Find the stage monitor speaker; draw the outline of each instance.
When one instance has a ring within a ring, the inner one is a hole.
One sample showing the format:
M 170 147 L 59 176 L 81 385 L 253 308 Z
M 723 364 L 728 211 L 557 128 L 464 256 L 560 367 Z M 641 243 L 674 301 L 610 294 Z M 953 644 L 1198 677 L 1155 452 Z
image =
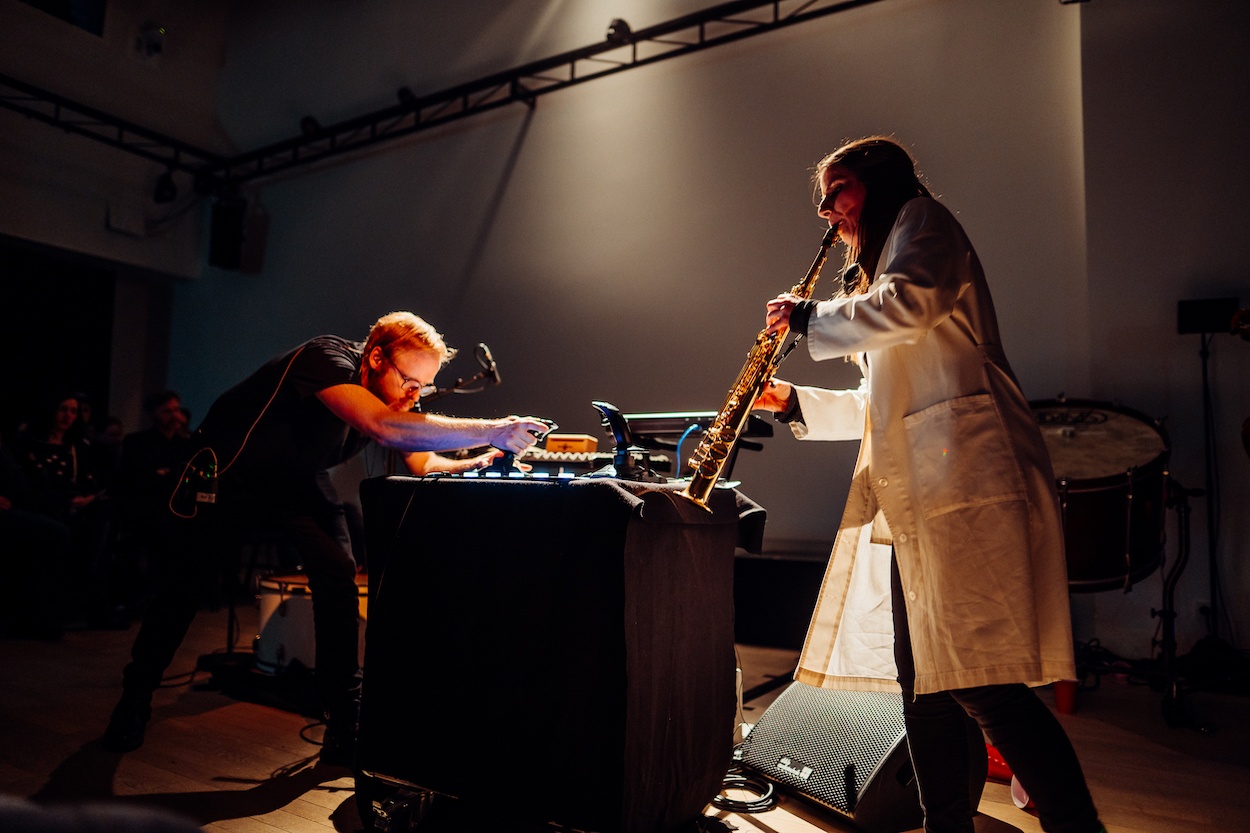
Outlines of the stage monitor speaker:
M 784 789 L 831 809 L 869 833 L 896 833 L 922 827 L 923 814 L 906 742 L 900 694 L 819 689 L 795 681 L 766 710 L 745 739 L 741 752 L 742 763 Z

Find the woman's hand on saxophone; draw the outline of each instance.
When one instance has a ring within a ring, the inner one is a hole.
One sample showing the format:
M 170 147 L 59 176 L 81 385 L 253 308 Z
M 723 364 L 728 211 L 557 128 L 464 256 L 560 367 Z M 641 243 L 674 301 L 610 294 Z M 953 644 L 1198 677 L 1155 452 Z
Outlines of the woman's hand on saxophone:
M 766 330 L 770 333 L 781 333 L 788 329 L 791 314 L 796 304 L 804 299 L 789 293 L 783 293 L 767 303 L 766 324 Z
M 788 405 L 793 392 L 792 384 L 775 378 L 769 380 L 753 405 L 753 409 L 769 411 L 776 413 L 784 411 Z

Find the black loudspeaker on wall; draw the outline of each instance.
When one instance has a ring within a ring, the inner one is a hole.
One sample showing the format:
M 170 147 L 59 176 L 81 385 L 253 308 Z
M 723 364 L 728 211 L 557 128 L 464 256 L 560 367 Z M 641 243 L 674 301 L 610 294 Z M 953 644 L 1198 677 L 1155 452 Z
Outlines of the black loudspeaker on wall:
M 223 269 L 236 270 L 241 268 L 243 260 L 243 249 L 246 237 L 247 199 L 236 195 L 217 198 L 211 209 L 209 254 L 208 259 L 210 264 Z
M 906 742 L 900 694 L 828 690 L 794 682 L 766 710 L 745 739 L 741 751 L 742 764 L 790 792 L 798 794 L 840 814 L 868 833 L 896 833 L 922 827 L 923 815 Z
M 262 271 L 268 232 L 268 216 L 260 202 L 238 195 L 224 195 L 216 199 L 211 209 L 208 263 L 220 269 L 256 274 Z

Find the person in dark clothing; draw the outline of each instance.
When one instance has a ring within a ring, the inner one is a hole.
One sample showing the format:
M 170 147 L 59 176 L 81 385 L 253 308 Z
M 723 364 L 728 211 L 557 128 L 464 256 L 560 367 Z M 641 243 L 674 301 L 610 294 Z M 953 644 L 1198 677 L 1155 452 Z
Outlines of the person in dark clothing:
M 112 506 L 102 476 L 98 454 L 88 437 L 82 409 L 88 399 L 82 393 L 66 393 L 56 398 L 53 405 L 39 412 L 26 430 L 19 432 L 13 444 L 13 454 L 29 485 L 29 493 L 22 507 L 68 527 L 72 539 L 64 560 L 56 569 L 63 582 L 66 597 L 61 605 L 64 618 L 94 623 L 107 605 L 107 581 L 110 555 L 108 541 L 112 526 Z
M 16 637 L 52 640 L 61 638 L 63 631 L 57 594 L 61 568 L 67 557 L 71 539 L 70 527 L 55 518 L 25 508 L 31 492 L 30 483 L 0 436 L 0 567 L 5 577 L 0 584 L 0 633 Z
M 16 437 L 13 454 L 29 479 L 31 490 L 31 508 L 69 523 L 103 497 L 98 486 L 96 458 L 86 434 L 86 426 L 80 414 L 80 404 L 84 399 L 81 394 L 67 393 L 57 398 L 54 406 L 40 413 L 38 419 Z
M 153 423 L 150 428 L 128 434 L 123 438 L 115 495 L 119 508 L 117 548 L 114 577 L 116 601 L 129 613 L 142 606 L 146 599 L 149 582 L 176 557 L 174 530 L 176 518 L 169 509 L 169 501 L 181 471 L 191 452 L 190 435 L 178 392 L 165 390 L 148 398 L 144 403 Z
M 106 748 L 125 752 L 143 744 L 151 698 L 194 617 L 202 592 L 219 572 L 217 557 L 242 537 L 262 527 L 283 534 L 301 554 L 312 597 L 315 641 L 315 686 L 327 719 L 321 762 L 349 766 L 353 763 L 359 690 L 357 573 L 340 503 L 326 470 L 360 452 L 369 440 L 402 451 L 436 451 L 488 445 L 518 455 L 548 429 L 541 419 L 514 416 L 492 419 L 455 418 L 413 410 L 451 354 L 440 333 L 411 312 L 393 312 L 377 320 L 363 344 L 332 335 L 319 336 L 274 359 L 216 399 L 192 440 L 192 450 L 170 503 L 181 553 L 149 606 L 123 674 L 123 691 L 103 738 Z

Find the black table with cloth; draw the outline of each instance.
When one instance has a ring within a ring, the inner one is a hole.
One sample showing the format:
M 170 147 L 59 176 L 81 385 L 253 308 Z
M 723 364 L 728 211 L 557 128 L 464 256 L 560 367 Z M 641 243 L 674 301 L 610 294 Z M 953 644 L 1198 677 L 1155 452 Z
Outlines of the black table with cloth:
M 717 793 L 731 761 L 736 703 L 733 613 L 733 564 L 735 547 L 759 552 L 765 511 L 734 489 L 715 489 L 706 512 L 678 495 L 679 486 L 594 477 L 567 479 L 514 478 L 384 477 L 365 481 L 360 489 L 370 556 L 369 608 L 358 758 L 362 790 L 408 783 L 511 815 L 591 830 L 660 833 L 690 825 Z

